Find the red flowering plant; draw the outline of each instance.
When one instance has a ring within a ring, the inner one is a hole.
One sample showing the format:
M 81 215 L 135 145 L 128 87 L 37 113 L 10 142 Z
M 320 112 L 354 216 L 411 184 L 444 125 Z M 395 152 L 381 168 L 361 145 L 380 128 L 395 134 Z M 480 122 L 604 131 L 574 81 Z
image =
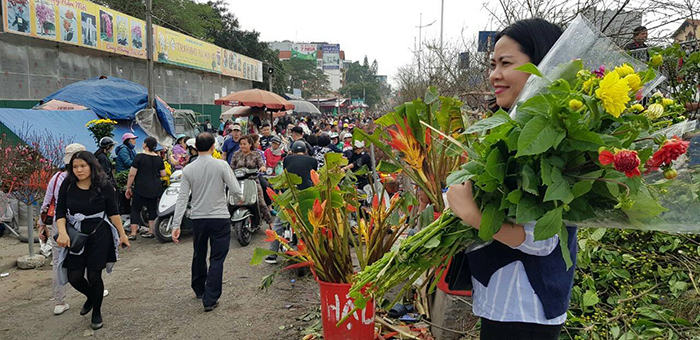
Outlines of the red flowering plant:
M 11 195 L 20 201 L 28 205 L 34 204 L 42 199 L 49 181 L 62 163 L 63 158 L 64 141 L 54 136 L 48 131 L 38 132 L 26 127 L 17 136 L 9 136 L 4 133 L 0 139 L 0 190 Z
M 397 195 L 390 199 L 383 192 L 375 195 L 370 208 L 361 207 L 358 203 L 360 199 L 352 176 L 343 172 L 341 168 L 349 162 L 338 153 L 327 153 L 325 157 L 325 166 L 318 171 L 311 171 L 312 186 L 301 191 L 296 186 L 302 182 L 299 176 L 286 172 L 270 180 L 274 187 L 283 193 L 279 194 L 268 188 L 268 193 L 278 211 L 278 216 L 290 225 L 298 240 L 296 248 L 287 240 L 271 230 L 266 230 L 266 242 L 279 241 L 281 249 L 277 252 L 259 248 L 255 250 L 251 264 L 260 264 L 264 255 L 277 254 L 293 263 L 283 269 L 309 267 L 317 280 L 332 283 L 350 283 L 354 274 L 353 262 L 351 254 L 354 250 L 360 269 L 372 263 L 388 252 L 407 224 L 401 222 L 406 219 L 401 217 L 398 211 L 406 209 L 405 198 Z M 263 281 L 264 288 L 270 284 L 275 274 Z

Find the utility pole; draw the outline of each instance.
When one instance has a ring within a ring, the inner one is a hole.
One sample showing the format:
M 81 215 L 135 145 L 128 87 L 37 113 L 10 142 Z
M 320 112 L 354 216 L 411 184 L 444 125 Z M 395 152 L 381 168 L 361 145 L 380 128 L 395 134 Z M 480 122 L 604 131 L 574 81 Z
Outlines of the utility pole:
M 422 29 L 430 26 L 434 24 L 435 22 L 436 21 L 430 22 L 432 23 L 426 25 L 422 25 L 422 13 L 420 13 L 419 26 L 415 26 L 419 29 L 418 46 L 418 73 L 420 74 L 421 67 L 422 47 Z
M 440 48 L 442 52 L 443 44 L 443 35 L 444 17 L 444 0 L 441 0 L 441 15 L 440 34 Z
M 148 98 L 148 109 L 153 109 L 155 105 L 154 81 L 153 48 L 153 37 L 152 14 L 152 0 L 146 0 L 146 22 L 147 62 L 147 76 Z

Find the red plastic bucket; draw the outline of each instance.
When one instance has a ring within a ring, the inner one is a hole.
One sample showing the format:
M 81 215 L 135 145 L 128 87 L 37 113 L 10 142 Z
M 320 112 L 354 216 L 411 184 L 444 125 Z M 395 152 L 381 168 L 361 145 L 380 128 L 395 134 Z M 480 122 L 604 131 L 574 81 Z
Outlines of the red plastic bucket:
M 352 284 L 345 284 L 329 283 L 318 281 L 320 287 L 320 291 L 322 318 L 323 332 L 325 340 L 370 340 L 374 339 L 374 318 L 375 314 L 374 301 L 370 300 L 364 309 L 353 313 L 342 325 L 336 326 L 337 323 L 347 315 L 350 311 L 354 309 L 354 300 L 347 296 L 347 295 Z

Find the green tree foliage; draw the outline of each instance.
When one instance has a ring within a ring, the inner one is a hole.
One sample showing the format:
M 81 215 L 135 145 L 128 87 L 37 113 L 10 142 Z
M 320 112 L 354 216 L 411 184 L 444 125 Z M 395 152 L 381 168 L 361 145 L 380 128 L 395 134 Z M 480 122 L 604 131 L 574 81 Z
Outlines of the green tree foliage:
M 345 72 L 345 85 L 340 89 L 340 93 L 344 96 L 355 98 L 365 98 L 365 102 L 370 106 L 375 106 L 381 102 L 381 87 L 376 78 L 376 74 L 378 67 L 376 60 L 370 65 L 366 56 L 365 57 L 363 63 L 355 62 L 350 65 Z
M 288 83 L 291 88 L 295 88 L 302 89 L 302 96 L 306 98 L 314 98 L 328 93 L 330 84 L 328 78 L 321 69 L 318 69 L 315 61 L 292 58 L 288 60 L 282 61 L 284 76 L 287 77 Z
M 217 0 L 200 3 L 193 0 L 153 0 L 153 7 L 154 23 L 162 26 L 212 43 L 216 45 L 259 60 L 264 62 L 263 83 L 253 83 L 256 88 L 269 89 L 270 76 L 267 71 L 270 66 L 275 70 L 274 75 L 273 92 L 283 93 L 285 85 L 281 72 L 283 68 L 276 51 L 272 50 L 268 44 L 259 40 L 259 32 L 241 29 L 237 18 L 234 13 L 230 12 L 227 3 L 223 0 Z M 95 0 L 100 4 L 132 16 L 145 20 L 145 6 L 142 1 L 126 0 Z

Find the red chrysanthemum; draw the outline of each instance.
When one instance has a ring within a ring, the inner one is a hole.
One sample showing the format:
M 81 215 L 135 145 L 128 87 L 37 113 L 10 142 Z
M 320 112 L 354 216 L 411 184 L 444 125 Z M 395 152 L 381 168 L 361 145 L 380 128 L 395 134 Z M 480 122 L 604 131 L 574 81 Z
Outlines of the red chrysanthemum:
M 622 172 L 628 177 L 640 176 L 641 174 L 638 168 L 640 164 L 640 160 L 636 151 L 627 150 L 623 150 L 613 153 L 607 150 L 604 150 L 599 153 L 599 160 L 602 165 L 608 165 L 612 163 L 615 170 Z
M 657 168 L 663 165 L 669 165 L 680 156 L 686 153 L 689 145 L 689 141 L 684 141 L 675 135 L 673 138 L 668 140 L 663 144 L 659 150 L 654 153 L 651 159 L 647 164 Z

